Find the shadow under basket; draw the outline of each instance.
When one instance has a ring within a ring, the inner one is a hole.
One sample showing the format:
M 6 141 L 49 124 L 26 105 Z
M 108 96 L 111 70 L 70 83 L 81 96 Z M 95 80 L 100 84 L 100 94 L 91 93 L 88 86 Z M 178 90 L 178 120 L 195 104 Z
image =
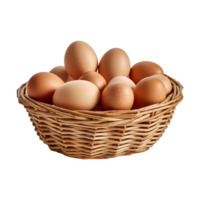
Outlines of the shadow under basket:
M 165 74 L 170 79 L 172 86 L 172 91 L 163 102 L 139 109 L 124 111 L 74 111 L 61 108 L 34 100 L 27 95 L 26 83 L 21 86 L 17 91 L 17 96 L 20 104 L 24 105 L 28 113 L 37 134 L 42 141 L 49 146 L 51 150 L 58 152 L 70 157 L 86 159 L 100 159 L 109 158 L 143 152 L 147 150 L 157 142 L 164 132 L 173 116 L 175 108 L 183 98 L 182 90 L 183 86 L 178 82 Z

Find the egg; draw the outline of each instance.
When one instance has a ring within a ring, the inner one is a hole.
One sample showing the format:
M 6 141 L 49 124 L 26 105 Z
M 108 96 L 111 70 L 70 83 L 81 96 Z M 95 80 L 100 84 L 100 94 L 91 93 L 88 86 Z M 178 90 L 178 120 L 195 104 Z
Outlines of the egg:
M 134 99 L 134 104 L 133 108 L 136 109 L 152 105 L 153 104 L 159 103 L 166 99 L 166 90 L 165 86 L 162 81 L 157 78 L 153 77 L 149 77 L 142 79 L 136 86 L 134 91 L 134 95 L 135 101 Z
M 167 76 L 161 75 L 154 75 L 151 77 L 155 77 L 161 80 L 165 86 L 167 94 L 167 95 L 171 92 L 172 88 L 171 82 L 170 82 L 169 78 L 165 77 Z
M 130 61 L 128 56 L 125 51 L 119 48 L 113 48 L 106 52 L 101 59 L 99 65 L 99 69 L 98 67 L 99 72 L 105 79 L 107 83 L 113 78 L 117 76 L 128 76 L 130 71 Z
M 130 79 L 136 84 L 141 80 L 144 78 L 157 74 L 161 74 L 163 75 L 164 73 L 162 68 L 157 64 L 153 62 L 147 61 L 142 61 L 144 62 L 139 62 L 132 66 L 130 73 Z
M 67 82 L 72 80 L 74 79 L 70 76 L 69 76 L 64 67 L 65 66 L 59 66 L 55 67 L 49 72 L 54 74 L 61 78 L 64 82 Z
M 132 107 L 134 101 L 134 97 L 132 88 L 127 84 L 123 82 L 117 81 L 116 81 L 106 86 L 102 93 L 101 99 L 101 103 L 103 110 L 130 110 Z
M 97 56 L 95 52 L 90 45 L 82 41 L 76 41 L 71 44 L 70 44 L 65 53 L 64 59 L 65 69 L 70 76 L 74 79 L 79 79 L 80 76 L 87 72 L 91 71 L 95 71 L 97 70 L 98 62 Z
M 112 78 L 108 84 L 118 81 L 119 81 L 123 82 L 127 84 L 133 89 L 135 88 L 135 84 L 132 80 L 127 77 L 123 76 L 117 76 L 113 78 L 113 80 Z
M 100 91 L 101 93 L 107 84 L 105 80 L 99 73 L 95 72 L 88 72 L 84 74 L 78 79 L 81 80 L 85 80 L 90 82 L 96 85 L 97 87 Z
M 30 78 L 27 84 L 27 92 L 30 97 L 38 101 L 40 101 L 46 103 L 52 104 L 52 98 L 54 93 L 60 86 L 64 84 L 63 80 L 57 76 L 51 73 L 46 72 L 42 72 L 34 75 Z
M 68 82 L 63 85 L 56 90 L 53 97 L 53 104 L 56 106 L 72 110 L 92 110 L 95 108 L 99 101 L 100 97 L 100 93 L 98 88 L 92 83 L 88 81 L 82 80 L 73 80 L 75 81 Z

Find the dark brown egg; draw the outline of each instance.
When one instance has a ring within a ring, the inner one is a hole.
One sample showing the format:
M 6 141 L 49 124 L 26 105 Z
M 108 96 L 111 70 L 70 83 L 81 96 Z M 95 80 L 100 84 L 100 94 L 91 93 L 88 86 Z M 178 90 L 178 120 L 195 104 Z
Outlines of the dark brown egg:
M 34 75 L 30 78 L 27 84 L 27 91 L 29 96 L 34 99 L 42 102 L 52 104 L 52 101 L 53 95 L 56 89 L 57 89 L 62 85 L 64 84 L 63 80 L 56 75 L 46 72 L 42 72 Z
M 166 96 L 166 89 L 162 81 L 157 78 L 153 77 L 149 77 L 142 79 L 136 86 L 134 90 L 134 95 L 135 101 L 134 99 L 134 104 L 133 108 L 137 109 L 140 108 L 152 105 L 153 104 L 159 103 L 165 100 Z
M 144 62 L 139 62 L 132 66 L 130 73 L 130 79 L 136 84 L 141 80 L 144 78 L 157 74 L 161 74 L 163 75 L 164 73 L 162 68 L 157 64 L 153 62 L 147 61 L 142 61 Z

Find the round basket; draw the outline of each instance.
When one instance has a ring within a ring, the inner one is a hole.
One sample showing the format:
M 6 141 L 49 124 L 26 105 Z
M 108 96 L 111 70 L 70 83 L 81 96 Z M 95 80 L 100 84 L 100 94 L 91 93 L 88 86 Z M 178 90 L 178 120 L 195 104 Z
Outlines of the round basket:
M 109 158 L 143 152 L 147 150 L 157 142 L 164 132 L 173 116 L 175 108 L 183 98 L 182 90 L 183 86 L 177 81 L 166 75 L 170 79 L 172 86 L 172 91 L 163 102 L 135 110 L 121 111 L 78 111 L 68 110 L 34 100 L 27 95 L 26 83 L 21 86 L 17 91 L 17 96 L 20 104 L 24 105 L 39 137 L 44 143 L 48 145 L 51 150 L 58 152 L 70 157 L 86 159 L 98 159 Z

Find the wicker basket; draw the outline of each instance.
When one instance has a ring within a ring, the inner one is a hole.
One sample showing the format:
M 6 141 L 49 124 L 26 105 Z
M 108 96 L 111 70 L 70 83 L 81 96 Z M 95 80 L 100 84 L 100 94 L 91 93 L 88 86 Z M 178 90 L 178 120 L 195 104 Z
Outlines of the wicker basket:
M 136 110 L 122 111 L 75 111 L 64 109 L 51 105 L 36 101 L 27 95 L 26 83 L 21 86 L 17 91 L 17 96 L 20 104 L 24 105 L 39 137 L 44 143 L 48 145 L 51 150 L 56 151 L 70 157 L 86 159 L 96 159 L 109 158 L 143 152 L 147 150 L 157 142 L 164 132 L 171 120 L 175 109 L 178 104 L 183 98 L 182 90 L 183 88 L 179 82 L 166 75 L 170 80 L 172 84 L 172 91 L 162 103 L 157 104 Z

